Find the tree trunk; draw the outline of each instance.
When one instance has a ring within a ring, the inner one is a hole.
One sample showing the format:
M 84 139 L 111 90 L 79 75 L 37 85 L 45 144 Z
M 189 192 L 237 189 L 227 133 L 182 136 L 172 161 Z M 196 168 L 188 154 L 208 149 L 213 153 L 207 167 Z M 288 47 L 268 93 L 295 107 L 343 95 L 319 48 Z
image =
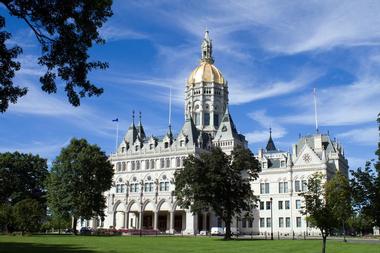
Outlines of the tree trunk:
M 231 220 L 227 220 L 229 221 L 225 221 L 226 229 L 226 231 L 224 237 L 225 240 L 230 240 L 231 238 Z
M 327 236 L 326 235 L 322 235 L 323 239 L 322 253 L 325 253 L 326 251 L 326 242 Z
M 342 226 L 343 228 L 343 232 L 344 242 L 347 242 L 346 238 L 346 234 L 345 223 L 343 222 Z
M 76 230 L 77 224 L 77 218 L 73 216 L 72 219 L 72 228 L 74 235 L 77 235 L 77 228 Z

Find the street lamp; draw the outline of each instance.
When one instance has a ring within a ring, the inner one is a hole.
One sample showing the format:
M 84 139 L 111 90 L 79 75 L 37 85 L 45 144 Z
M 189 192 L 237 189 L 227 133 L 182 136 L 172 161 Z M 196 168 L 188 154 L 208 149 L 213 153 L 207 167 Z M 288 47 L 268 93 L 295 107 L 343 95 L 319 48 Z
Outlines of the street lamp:
M 271 196 L 270 200 L 271 218 L 271 240 L 273 240 L 273 199 Z

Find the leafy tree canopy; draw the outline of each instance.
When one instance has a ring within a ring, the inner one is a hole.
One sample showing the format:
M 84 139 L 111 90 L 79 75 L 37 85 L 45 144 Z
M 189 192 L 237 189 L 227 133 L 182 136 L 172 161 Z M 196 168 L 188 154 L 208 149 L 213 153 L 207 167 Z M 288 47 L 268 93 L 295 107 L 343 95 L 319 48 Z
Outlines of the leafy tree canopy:
M 101 94 L 104 90 L 95 86 L 88 78 L 88 73 L 94 69 L 104 69 L 108 67 L 107 63 L 96 61 L 89 61 L 88 51 L 94 43 L 102 45 L 105 41 L 99 36 L 99 29 L 113 13 L 111 10 L 112 0 L 84 0 L 62 1 L 55 0 L 51 1 L 39 0 L 0 0 L 11 16 L 17 17 L 26 23 L 34 33 L 38 42 L 41 46 L 42 52 L 37 62 L 46 68 L 46 73 L 40 79 L 42 90 L 48 93 L 55 93 L 57 89 L 56 79 L 58 77 L 65 82 L 65 89 L 70 103 L 75 106 L 80 106 L 80 98 Z M 0 16 L 0 112 L 5 112 L 10 103 L 16 103 L 17 99 L 27 94 L 27 89 L 14 84 L 12 79 L 20 68 L 20 63 L 16 61 L 17 56 L 23 52 L 19 45 L 8 49 L 5 43 L 11 36 L 10 32 L 4 31 L 5 23 L 4 17 Z
M 15 221 L 16 226 L 19 231 L 26 232 L 33 232 L 38 231 L 43 223 L 46 216 L 46 207 L 36 200 L 28 198 L 20 201 L 21 202 L 16 203 L 13 209 L 13 213 Z
M 184 168 L 175 172 L 175 193 L 180 205 L 184 208 L 190 208 L 193 213 L 201 212 L 210 208 L 225 222 L 226 228 L 226 233 L 225 238 L 229 239 L 231 235 L 230 226 L 233 216 L 242 212 L 250 213 L 257 199 L 253 194 L 250 185 L 250 181 L 257 179 L 260 168 L 258 162 L 249 149 L 238 147 L 233 151 L 231 155 L 227 155 L 219 148 L 215 148 L 208 152 L 202 153 L 199 157 L 191 156 L 184 161 Z
M 16 152 L 12 153 L 6 152 L 8 153 L 0 153 L 0 203 L 8 203 L 12 205 L 24 199 L 28 198 L 41 199 L 44 194 L 44 182 L 48 174 L 47 165 L 47 161 L 37 155 L 28 154 L 24 154 Z
M 106 206 L 105 197 L 103 193 L 111 188 L 113 175 L 114 173 L 113 168 L 106 155 L 97 145 L 91 145 L 84 139 L 72 139 L 70 143 L 67 147 L 62 149 L 60 154 L 54 161 L 48 181 L 48 204 L 54 215 L 59 215 L 64 218 L 71 215 L 74 219 L 73 225 L 73 230 L 76 231 L 76 220 L 80 217 L 87 219 L 99 216 L 104 217 L 104 210 Z

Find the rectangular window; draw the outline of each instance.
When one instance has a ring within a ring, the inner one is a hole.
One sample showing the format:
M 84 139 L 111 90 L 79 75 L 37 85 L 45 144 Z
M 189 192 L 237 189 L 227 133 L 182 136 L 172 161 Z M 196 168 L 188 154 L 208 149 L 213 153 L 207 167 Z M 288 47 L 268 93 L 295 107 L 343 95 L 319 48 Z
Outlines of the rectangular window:
M 290 202 L 291 201 L 287 200 L 285 202 L 285 209 L 290 209 Z
M 278 201 L 278 209 L 281 210 L 283 209 L 283 201 Z
M 296 227 L 301 227 L 301 217 L 296 217 Z
M 165 182 L 165 191 L 169 191 L 169 182 Z
M 301 200 L 297 200 L 295 201 L 296 209 L 301 209 Z
M 266 227 L 270 228 L 271 226 L 271 218 L 266 218 Z
M 285 218 L 281 217 L 279 219 L 279 226 L 280 228 L 284 227 L 284 219 Z
M 288 193 L 288 182 L 284 182 L 284 193 Z
M 248 227 L 251 228 L 253 227 L 253 220 L 254 219 L 250 218 L 248 220 Z
M 136 161 L 136 170 L 139 170 L 140 168 L 140 161 Z
M 164 167 L 165 163 L 164 165 L 165 161 L 162 157 L 160 160 L 160 168 L 164 168 L 165 166 Z
M 215 113 L 214 114 L 214 126 L 218 127 L 219 125 L 219 115 Z
M 281 161 L 281 167 L 285 167 L 285 161 Z
M 297 180 L 295 182 L 295 192 L 301 192 L 300 182 L 301 181 Z
M 260 210 L 264 210 L 264 202 L 262 201 L 260 201 Z
M 279 182 L 279 193 L 284 193 L 284 182 Z
M 265 183 L 265 193 L 268 194 L 270 193 L 269 187 L 269 183 Z
M 199 113 L 195 113 L 194 121 L 196 122 L 194 122 L 196 126 L 199 126 L 200 124 L 200 114 Z
M 149 160 L 145 160 L 145 169 L 149 169 L 149 164 L 150 166 L 149 161 Z
M 307 191 L 307 181 L 306 180 L 302 180 L 302 191 L 305 192 Z
M 210 125 L 210 113 L 204 113 L 204 125 L 206 126 Z
M 153 169 L 155 168 L 155 161 L 153 159 L 149 162 L 151 163 L 150 168 Z
M 246 226 L 247 224 L 247 219 L 246 218 L 242 218 L 242 222 L 241 220 L 242 224 L 242 227 L 244 228 L 248 227 Z
M 170 160 L 168 157 L 166 160 L 166 168 L 169 168 L 170 166 Z
M 131 163 L 131 170 L 135 170 L 135 162 L 133 160 Z
M 178 156 L 176 159 L 176 167 L 180 167 L 180 159 Z
M 272 202 L 268 201 L 266 203 L 266 210 L 270 210 L 271 208 L 271 203 Z
M 269 183 L 260 183 L 260 194 L 269 194 Z
M 290 226 L 290 217 L 286 217 L 286 221 L 285 219 L 286 223 L 286 227 L 289 228 Z
M 265 219 L 264 218 L 260 218 L 260 227 L 262 227 L 260 228 L 265 227 Z
M 160 191 L 164 191 L 164 185 L 165 183 L 164 182 L 160 182 Z

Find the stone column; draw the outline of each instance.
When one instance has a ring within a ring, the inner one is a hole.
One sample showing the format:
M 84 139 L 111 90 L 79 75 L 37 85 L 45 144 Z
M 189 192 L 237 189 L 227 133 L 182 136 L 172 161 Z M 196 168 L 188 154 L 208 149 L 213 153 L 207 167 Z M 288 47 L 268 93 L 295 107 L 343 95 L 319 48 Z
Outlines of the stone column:
M 129 212 L 124 213 L 126 214 L 125 217 L 125 228 L 128 229 L 129 229 Z
M 143 213 L 141 212 L 139 212 L 138 225 L 138 229 L 142 229 L 142 225 Z
M 123 217 L 122 222 L 122 227 L 125 228 L 126 227 L 125 222 L 125 215 L 126 217 L 125 212 L 122 212 L 122 219 Z
M 174 211 L 170 211 L 169 214 L 169 233 L 174 233 Z
M 155 230 L 157 230 L 158 224 L 158 213 L 156 210 L 154 213 L 153 228 Z
M 197 214 L 194 215 L 190 210 L 186 210 L 186 228 L 184 232 L 184 233 L 189 235 L 193 235 L 198 233 L 198 218 Z

